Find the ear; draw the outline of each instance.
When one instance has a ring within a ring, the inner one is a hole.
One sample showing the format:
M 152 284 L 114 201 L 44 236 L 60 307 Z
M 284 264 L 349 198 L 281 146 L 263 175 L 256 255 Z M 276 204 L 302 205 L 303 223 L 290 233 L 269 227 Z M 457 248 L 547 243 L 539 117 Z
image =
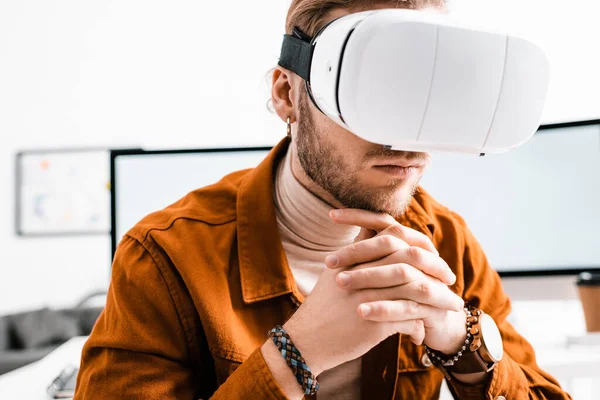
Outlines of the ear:
M 292 124 L 297 120 L 297 108 L 299 96 L 298 95 L 297 84 L 298 77 L 290 71 L 278 66 L 275 69 L 273 73 L 272 86 L 272 102 L 273 108 L 279 117 L 286 123 L 289 117 Z

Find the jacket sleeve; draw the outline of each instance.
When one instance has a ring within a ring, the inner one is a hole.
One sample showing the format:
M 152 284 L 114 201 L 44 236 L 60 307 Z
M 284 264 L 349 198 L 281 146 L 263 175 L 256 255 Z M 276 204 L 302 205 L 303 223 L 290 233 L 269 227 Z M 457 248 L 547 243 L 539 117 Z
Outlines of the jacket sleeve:
M 473 305 L 481 309 L 492 317 L 498 325 L 503 341 L 504 353 L 503 358 L 496 366 L 486 382 L 479 385 L 463 385 L 454 378 L 450 383 L 451 390 L 455 398 L 463 400 L 487 399 L 494 400 L 503 397 L 507 399 L 571 399 L 570 395 L 563 391 L 556 380 L 538 367 L 533 348 L 513 327 L 506 319 L 511 310 L 510 300 L 504 291 L 498 273 L 491 268 L 481 247 L 460 216 L 455 215 L 460 224 L 460 228 L 463 233 L 464 247 L 462 278 L 457 270 L 457 279 L 465 283 L 463 298 Z
M 188 399 L 209 398 L 220 400 L 237 398 L 252 399 L 282 399 L 286 398 L 267 366 L 259 347 L 255 350 L 217 390 L 213 361 L 205 346 L 200 346 L 201 339 L 193 333 L 195 329 L 189 311 L 191 300 L 181 288 L 182 284 L 173 270 L 162 265 L 159 252 L 146 244 L 126 235 L 122 241 L 116 254 L 106 306 L 83 349 L 81 363 L 76 386 L 75 400 L 106 398 L 115 399 L 143 398 L 148 399 Z M 197 357 L 193 355 L 200 352 L 204 353 Z

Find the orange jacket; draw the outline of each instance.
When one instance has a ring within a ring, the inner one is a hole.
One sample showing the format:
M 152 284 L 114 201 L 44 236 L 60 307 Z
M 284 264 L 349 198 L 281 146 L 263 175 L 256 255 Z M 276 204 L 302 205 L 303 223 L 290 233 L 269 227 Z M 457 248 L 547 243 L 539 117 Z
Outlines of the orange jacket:
M 230 174 L 214 185 L 196 190 L 168 208 L 150 215 L 137 224 L 121 241 L 115 257 L 107 304 L 84 348 L 75 399 L 111 399 L 132 398 L 155 399 L 286 399 L 266 365 L 260 349 L 272 327 L 283 324 L 304 299 L 296 287 L 281 244 L 274 210 L 273 185 L 275 167 L 289 145 L 284 139 L 257 168 Z M 553 378 L 537 367 L 532 347 L 505 321 L 511 306 L 496 272 L 490 268 L 481 248 L 460 217 L 439 204 L 421 189 L 400 222 L 428 235 L 457 276 L 454 291 L 492 316 L 499 325 L 504 342 L 505 356 L 495 369 L 488 383 L 471 387 L 453 382 L 450 386 L 459 399 L 494 399 L 501 395 L 509 399 L 569 399 Z M 407 337 L 397 334 L 388 338 L 362 357 L 362 397 L 368 399 L 429 399 L 438 397 L 443 374 L 424 360 L 424 348 L 413 345 Z

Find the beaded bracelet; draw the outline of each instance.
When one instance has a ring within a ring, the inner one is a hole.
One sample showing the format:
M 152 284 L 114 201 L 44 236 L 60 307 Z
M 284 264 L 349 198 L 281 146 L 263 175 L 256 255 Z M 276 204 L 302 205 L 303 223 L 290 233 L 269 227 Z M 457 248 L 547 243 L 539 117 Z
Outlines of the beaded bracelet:
M 319 384 L 297 348 L 294 345 L 288 333 L 280 326 L 277 326 L 269 331 L 269 335 L 281 353 L 286 362 L 293 372 L 298 382 L 304 390 L 306 395 L 314 395 L 319 388 Z
M 467 350 L 474 336 L 471 334 L 472 318 L 471 320 L 472 313 L 469 305 L 466 305 L 463 310 L 467 316 L 466 321 L 466 326 L 467 336 L 465 342 L 462 347 L 460 351 L 456 354 L 452 356 L 446 358 L 442 353 L 431 349 L 427 346 L 424 347 L 431 361 L 435 363 L 438 363 L 445 367 L 450 367 L 454 365 L 463 355 Z

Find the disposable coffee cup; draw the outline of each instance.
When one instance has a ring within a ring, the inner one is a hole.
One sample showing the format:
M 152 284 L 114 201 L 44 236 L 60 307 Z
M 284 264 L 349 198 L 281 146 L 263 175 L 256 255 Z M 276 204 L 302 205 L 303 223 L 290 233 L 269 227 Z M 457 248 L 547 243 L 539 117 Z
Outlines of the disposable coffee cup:
M 582 305 L 585 317 L 587 330 L 589 332 L 600 332 L 600 273 L 584 272 L 578 276 L 577 284 L 579 295 Z

